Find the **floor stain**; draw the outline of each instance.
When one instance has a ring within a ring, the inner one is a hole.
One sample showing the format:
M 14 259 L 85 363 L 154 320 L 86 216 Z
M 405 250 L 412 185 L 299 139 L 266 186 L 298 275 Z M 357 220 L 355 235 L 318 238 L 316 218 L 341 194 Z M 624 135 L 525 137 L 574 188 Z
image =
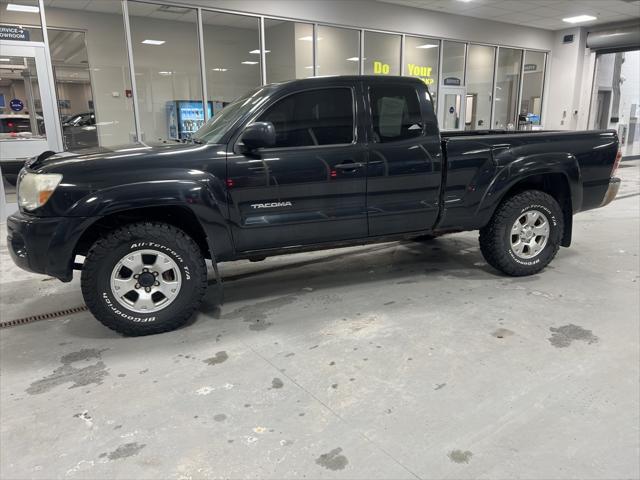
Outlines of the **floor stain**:
M 444 383 L 440 383 L 442 384 L 437 384 L 435 388 L 433 389 L 435 390 L 439 390 L 443 388 L 448 384 Z
M 214 421 L 219 422 L 221 422 L 227 419 L 227 416 L 224 414 L 218 414 L 213 417 Z
M 101 355 L 104 350 L 90 349 L 82 349 L 82 350 L 64 355 L 60 359 L 62 366 L 58 367 L 49 375 L 32 383 L 26 390 L 27 394 L 34 395 L 48 392 L 57 386 L 67 383 L 71 383 L 70 389 L 86 386 L 91 384 L 98 385 L 102 384 L 105 377 L 109 375 L 105 364 L 101 359 Z M 89 360 L 99 360 L 94 364 L 79 368 L 71 364 Z
M 579 326 L 570 324 L 555 328 L 550 326 L 550 331 L 552 332 L 552 336 L 548 338 L 550 343 L 557 348 L 565 348 L 571 345 L 572 341 L 583 341 L 589 344 L 598 343 L 599 338 L 593 334 L 591 330 L 587 330 Z
M 508 329 L 503 328 L 499 328 L 492 333 L 492 337 L 493 336 L 500 339 L 510 336 L 514 335 L 514 332 Z
M 223 363 L 224 362 L 228 359 L 228 354 L 224 351 L 220 351 L 215 354 L 215 356 L 207 359 L 203 360 L 203 363 L 205 363 L 211 366 Z
M 136 442 L 120 445 L 114 452 L 106 453 L 101 453 L 100 458 L 106 457 L 110 460 L 116 460 L 125 458 L 130 457 L 136 455 L 144 448 L 145 448 L 146 444 L 139 444 Z
M 279 378 L 275 377 L 277 378 L 273 378 L 272 383 L 272 388 L 275 389 L 279 389 L 283 387 L 284 385 L 283 381 Z
M 270 310 L 276 310 L 294 302 L 298 297 L 295 295 L 287 295 L 285 296 L 248 305 L 243 306 L 229 313 L 222 315 L 222 319 L 235 319 L 240 318 L 245 322 L 250 324 L 248 329 L 255 331 L 260 331 L 265 330 L 273 324 L 267 321 Z
M 344 469 L 348 463 L 348 459 L 343 455 L 341 455 L 342 449 L 338 447 L 334 449 L 327 453 L 320 455 L 320 457 L 315 460 L 315 463 L 327 469 L 335 471 Z
M 469 463 L 473 455 L 471 451 L 454 450 L 448 453 L 449 458 L 452 462 L 461 464 L 464 463 Z

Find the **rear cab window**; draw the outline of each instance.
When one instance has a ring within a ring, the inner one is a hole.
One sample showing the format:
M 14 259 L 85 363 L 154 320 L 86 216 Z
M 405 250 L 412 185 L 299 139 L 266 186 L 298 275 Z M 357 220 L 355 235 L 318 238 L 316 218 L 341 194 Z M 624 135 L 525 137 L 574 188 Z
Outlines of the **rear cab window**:
M 404 140 L 422 136 L 424 129 L 422 114 L 418 93 L 415 87 L 408 85 L 374 85 L 369 86 L 369 98 L 371 109 L 373 141 L 377 143 L 385 143 Z

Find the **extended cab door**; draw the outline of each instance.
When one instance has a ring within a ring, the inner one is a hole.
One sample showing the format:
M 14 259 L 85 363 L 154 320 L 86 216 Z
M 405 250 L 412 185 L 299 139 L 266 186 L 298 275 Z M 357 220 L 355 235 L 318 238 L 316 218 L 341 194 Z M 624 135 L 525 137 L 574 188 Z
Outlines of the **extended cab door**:
M 320 87 L 284 92 L 271 101 L 251 121 L 273 122 L 276 132 L 276 147 L 263 149 L 251 156 L 241 154 L 237 146 L 228 158 L 228 181 L 230 197 L 230 214 L 236 248 L 240 251 L 264 249 L 367 237 L 367 223 L 365 202 L 366 190 L 366 146 L 358 141 L 363 133 L 359 129 L 356 119 L 363 111 L 362 97 L 355 82 L 337 79 L 332 83 L 326 82 Z
M 369 235 L 373 236 L 427 230 L 433 228 L 438 215 L 442 168 L 442 158 L 439 134 L 431 100 L 424 85 L 415 82 L 398 80 L 396 84 L 388 79 L 370 79 L 366 82 L 369 124 L 369 146 L 367 198 Z

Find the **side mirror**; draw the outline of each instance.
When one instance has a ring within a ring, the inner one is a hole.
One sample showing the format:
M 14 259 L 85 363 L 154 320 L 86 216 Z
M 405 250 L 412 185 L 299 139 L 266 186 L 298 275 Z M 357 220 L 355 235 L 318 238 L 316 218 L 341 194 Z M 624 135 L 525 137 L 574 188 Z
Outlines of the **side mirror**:
M 276 142 L 276 135 L 274 125 L 270 122 L 255 122 L 247 126 L 243 132 L 240 140 L 244 146 L 244 152 L 251 152 L 261 148 L 265 148 L 274 146 Z

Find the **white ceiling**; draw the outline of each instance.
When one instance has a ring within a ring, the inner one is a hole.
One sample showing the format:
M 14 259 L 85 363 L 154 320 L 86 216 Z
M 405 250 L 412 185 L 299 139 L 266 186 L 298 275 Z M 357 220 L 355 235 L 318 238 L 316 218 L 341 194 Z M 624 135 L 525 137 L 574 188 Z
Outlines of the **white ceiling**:
M 562 21 L 563 18 L 580 15 L 589 15 L 597 17 L 597 21 L 587 22 L 579 25 L 589 26 L 636 19 L 640 20 L 640 0 L 471 0 L 467 1 L 459 0 L 378 0 L 378 1 L 465 16 L 552 30 L 559 30 L 572 27 L 573 25 Z

